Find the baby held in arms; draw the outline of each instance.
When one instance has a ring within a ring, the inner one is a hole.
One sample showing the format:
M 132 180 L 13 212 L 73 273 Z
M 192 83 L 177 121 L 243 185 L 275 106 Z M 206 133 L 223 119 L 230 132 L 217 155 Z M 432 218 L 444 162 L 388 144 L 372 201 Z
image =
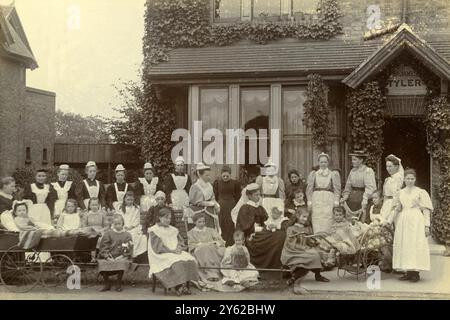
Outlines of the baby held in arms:
M 281 229 L 281 224 L 285 221 L 289 219 L 283 215 L 283 209 L 278 207 L 273 207 L 270 214 L 268 219 L 264 222 L 265 228 L 269 231 L 274 232 Z M 256 226 L 255 229 L 256 231 Z

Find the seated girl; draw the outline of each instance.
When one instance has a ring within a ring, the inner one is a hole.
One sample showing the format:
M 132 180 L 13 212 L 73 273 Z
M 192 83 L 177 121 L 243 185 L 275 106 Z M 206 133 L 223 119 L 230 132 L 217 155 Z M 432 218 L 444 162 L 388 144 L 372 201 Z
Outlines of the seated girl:
M 319 240 L 322 257 L 324 264 L 328 267 L 334 266 L 336 263 L 336 255 L 352 255 L 356 253 L 359 248 L 359 243 L 354 234 L 352 224 L 346 220 L 344 208 L 340 207 L 333 207 L 334 221 L 327 235 L 321 240 Z
M 295 224 L 287 228 L 287 235 L 281 255 L 281 261 L 283 265 L 289 267 L 291 273 L 291 277 L 288 281 L 289 285 L 293 284 L 297 279 L 303 278 L 309 271 L 314 271 L 316 281 L 325 282 L 329 282 L 329 280 L 321 275 L 320 272 L 322 268 L 321 259 L 318 251 L 313 247 L 316 245 L 316 241 L 311 237 L 312 233 L 312 227 L 308 224 L 309 214 L 308 209 L 301 208 L 297 210 L 295 217 Z
M 79 229 L 81 226 L 81 220 L 80 216 L 77 211 L 77 201 L 73 199 L 68 199 L 66 202 L 64 209 L 60 215 L 57 222 L 57 228 L 64 231 L 67 231 Z
M 100 202 L 98 198 L 94 197 L 89 199 L 88 204 L 88 212 L 82 217 L 81 224 L 82 228 L 91 228 L 95 231 L 102 236 L 106 230 L 109 226 L 104 212 L 100 210 Z M 96 251 L 91 251 L 91 262 L 96 262 Z M 97 246 L 98 250 L 100 243 L 101 239 L 100 237 Z
M 265 209 L 260 204 L 260 185 L 253 183 L 244 188 L 247 199 L 239 201 L 244 204 L 239 208 L 236 224 L 236 230 L 241 230 L 244 234 L 251 259 L 251 263 L 258 268 L 281 268 L 280 258 L 281 252 L 286 236 L 286 229 L 289 224 L 289 221 L 283 221 L 275 229 L 270 226 L 270 230 L 266 228 L 264 223 L 269 218 Z
M 306 203 L 304 199 L 305 197 L 304 193 L 302 189 L 294 189 L 292 192 L 293 196 L 294 197 L 290 199 L 288 198 L 286 202 L 285 209 L 285 216 L 289 218 L 293 217 L 294 216 L 297 209 L 301 207 L 307 207 Z
M 148 256 L 150 263 L 149 277 L 155 276 L 161 282 L 165 288 L 175 288 L 178 295 L 187 294 L 191 293 L 185 284 L 189 281 L 199 281 L 199 273 L 197 263 L 194 257 L 188 253 L 184 251 L 184 242 L 177 228 L 170 225 L 171 217 L 171 211 L 167 208 L 162 208 L 159 212 L 158 222 L 149 229 Z
M 12 210 L 14 222 L 17 228 L 21 231 L 26 231 L 47 230 L 54 230 L 53 226 L 41 223 L 34 221 L 29 217 L 28 210 L 28 206 L 27 202 L 23 201 L 14 201 L 13 208 L 13 212 Z
M 258 277 L 259 275 L 254 266 L 250 262 L 250 256 L 248 251 L 244 244 L 245 240 L 244 232 L 237 230 L 233 233 L 234 245 L 227 247 L 221 264 L 221 271 L 224 277 L 222 280 L 223 284 L 231 286 L 242 286 L 246 288 L 253 286 L 258 283 Z M 240 270 L 238 269 L 254 269 L 256 270 Z
M 122 215 L 124 219 L 124 229 L 131 234 L 133 241 L 133 248 L 132 257 L 134 258 L 146 252 L 147 250 L 147 240 L 146 236 L 142 234 L 142 228 L 140 224 L 140 208 L 135 203 L 135 199 L 133 191 L 127 191 L 123 199 L 123 202 L 118 213 Z
M 188 240 L 189 250 L 196 259 L 200 267 L 219 267 L 225 250 L 225 242 L 216 231 L 217 230 L 205 226 L 206 222 L 205 215 L 204 213 L 198 213 L 193 216 L 195 227 L 188 232 Z M 204 269 L 199 272 L 201 281 L 217 281 L 221 278 L 220 269 Z
M 168 208 L 172 211 L 171 218 L 171 226 L 175 226 L 176 221 L 175 220 L 175 216 L 171 208 L 167 206 L 165 193 L 161 191 L 156 191 L 155 196 L 156 205 L 150 207 L 148 211 L 142 213 L 141 218 L 142 230 L 143 234 L 148 235 L 148 229 L 157 223 L 159 215 L 159 210 L 163 208 Z
M 107 230 L 101 239 L 100 245 L 98 265 L 98 269 L 104 280 L 104 287 L 99 291 L 107 291 L 111 290 L 111 283 L 109 277 L 117 274 L 116 292 L 122 291 L 122 280 L 124 272 L 129 269 L 133 248 L 132 237 L 130 233 L 124 230 L 124 221 L 123 216 L 119 214 L 115 214 L 113 217 L 113 221 L 111 229 Z

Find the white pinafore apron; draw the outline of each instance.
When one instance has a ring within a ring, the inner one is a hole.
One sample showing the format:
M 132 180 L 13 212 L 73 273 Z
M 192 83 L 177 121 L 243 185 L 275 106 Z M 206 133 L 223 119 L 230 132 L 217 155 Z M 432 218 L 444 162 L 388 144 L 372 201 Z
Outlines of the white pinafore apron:
M 71 181 L 66 181 L 64 185 L 64 187 L 61 187 L 58 182 L 51 183 L 56 191 L 58 196 L 58 200 L 55 203 L 55 207 L 54 216 L 57 217 L 61 214 L 65 207 L 65 204 L 68 198 L 68 193 L 71 187 L 73 182 Z
M 100 189 L 100 182 L 97 180 L 95 180 L 96 184 L 95 186 L 89 186 L 88 181 L 87 183 L 86 179 L 82 181 L 84 182 L 84 183 L 89 195 L 89 198 L 83 200 L 84 202 L 85 207 L 89 210 L 88 206 L 90 198 L 96 197 L 100 196 L 99 195 Z
M 170 196 L 171 196 L 172 203 L 174 210 L 183 210 L 183 208 L 189 206 L 189 195 L 184 189 L 186 185 L 188 180 L 188 176 L 187 175 L 181 176 L 176 176 L 172 173 L 172 178 L 177 189 L 172 191 Z
M 47 225 L 51 226 L 52 225 L 50 209 L 45 202 L 47 198 L 50 191 L 50 185 L 46 184 L 44 185 L 43 189 L 39 189 L 34 182 L 31 186 L 31 190 L 36 196 L 36 203 L 31 206 L 29 210 L 29 217 L 34 221 L 39 224 Z
M 264 176 L 262 184 L 262 194 L 263 196 L 262 201 L 262 205 L 266 211 L 269 216 L 271 216 L 272 208 L 277 207 L 284 213 L 284 201 L 281 199 L 276 197 L 277 192 L 279 185 L 278 181 L 278 177 L 272 177 Z
M 113 202 L 113 207 L 116 212 L 119 212 L 120 208 L 121 204 L 122 205 L 124 197 L 128 189 L 128 183 L 125 184 L 125 188 L 124 191 L 119 191 L 118 188 L 117 183 L 114 183 L 114 185 L 117 201 Z
M 156 205 L 156 201 L 154 196 L 156 192 L 157 185 L 159 181 L 159 177 L 153 177 L 150 183 L 144 178 L 139 178 L 140 183 L 143 185 L 144 193 L 145 194 L 141 196 L 140 203 L 141 212 L 146 212 L 152 207 Z

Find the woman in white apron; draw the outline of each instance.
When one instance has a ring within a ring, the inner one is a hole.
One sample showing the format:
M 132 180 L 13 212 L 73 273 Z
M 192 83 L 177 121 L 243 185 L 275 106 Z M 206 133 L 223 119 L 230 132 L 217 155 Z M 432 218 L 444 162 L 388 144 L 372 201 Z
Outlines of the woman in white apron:
M 312 212 L 311 216 L 313 231 L 314 233 L 329 232 L 334 221 L 333 212 L 333 207 L 339 206 L 339 203 L 341 191 L 341 182 L 339 173 L 329 169 L 329 155 L 322 153 L 318 156 L 319 169 L 311 172 L 308 178 L 306 193 L 308 203 L 308 207 Z
M 132 187 L 125 181 L 125 169 L 123 165 L 119 164 L 115 170 L 115 174 L 116 182 L 109 185 L 106 191 L 106 203 L 108 210 L 112 211 L 119 212 L 121 206 L 123 202 L 124 197 L 127 191 L 133 191 Z
M 151 163 L 145 163 L 144 168 L 144 177 L 139 177 L 136 183 L 135 191 L 136 195 L 140 201 L 140 206 L 141 212 L 147 212 L 152 207 L 156 205 L 155 194 L 158 191 L 163 191 L 163 188 L 158 177 L 155 176 L 155 171 Z
M 79 207 L 83 210 L 87 211 L 88 207 L 89 199 L 94 197 L 99 199 L 102 209 L 104 210 L 106 209 L 105 196 L 105 189 L 103 183 L 96 179 L 97 169 L 96 163 L 93 161 L 89 161 L 86 165 L 86 170 L 87 178 L 85 179 L 77 186 L 76 191 L 78 203 Z
M 189 206 L 189 193 L 192 183 L 189 175 L 184 173 L 185 169 L 185 160 L 181 157 L 177 157 L 175 161 L 175 171 L 166 178 L 165 185 L 168 205 L 172 205 L 173 210 L 183 210 L 183 208 Z
M 386 169 L 390 176 L 386 178 L 383 187 L 383 204 L 380 212 L 383 220 L 389 220 L 391 215 L 394 214 L 393 209 L 393 205 L 394 199 L 399 191 L 403 187 L 404 179 L 404 169 L 401 162 L 401 159 L 391 154 L 385 158 L 386 164 Z
M 60 216 L 60 215 L 64 209 L 67 199 L 74 199 L 76 198 L 74 185 L 72 181 L 68 181 L 69 170 L 70 170 L 69 166 L 63 163 L 58 169 L 57 175 L 59 181 L 51 183 L 57 194 L 57 199 L 55 203 L 55 207 L 54 216 L 55 218 Z
M 35 183 L 30 183 L 32 184 L 26 186 L 23 198 L 30 201 L 33 204 L 29 206 L 29 216 L 32 221 L 39 225 L 53 226 L 52 220 L 56 198 L 56 192 L 51 184 L 46 183 L 47 179 L 47 172 L 45 169 L 41 169 L 36 172 Z
M 276 207 L 284 211 L 285 187 L 283 180 L 277 176 L 277 165 L 270 160 L 266 164 L 262 170 L 261 175 L 257 177 L 255 182 L 261 187 L 262 201 L 262 205 L 266 211 L 269 216 L 271 216 L 272 208 Z
M 196 165 L 196 170 L 198 175 L 198 179 L 191 187 L 189 193 L 189 201 L 192 206 L 192 210 L 197 211 L 204 209 L 206 209 L 206 227 L 214 228 L 220 235 L 221 232 L 218 220 L 218 214 L 220 210 L 220 207 L 218 203 L 215 199 L 215 195 L 214 193 L 212 184 L 210 182 L 210 167 L 203 164 L 204 163 L 200 163 Z

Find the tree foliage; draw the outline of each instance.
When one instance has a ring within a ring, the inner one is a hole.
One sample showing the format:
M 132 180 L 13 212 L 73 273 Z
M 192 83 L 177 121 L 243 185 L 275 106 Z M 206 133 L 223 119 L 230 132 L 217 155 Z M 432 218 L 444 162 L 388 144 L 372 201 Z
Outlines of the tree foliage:
M 86 117 L 79 114 L 62 112 L 64 111 L 56 110 L 55 123 L 56 134 L 55 143 L 78 143 L 85 144 L 106 143 L 110 143 L 111 139 L 108 126 L 108 122 L 105 118 L 98 116 L 88 116 Z

